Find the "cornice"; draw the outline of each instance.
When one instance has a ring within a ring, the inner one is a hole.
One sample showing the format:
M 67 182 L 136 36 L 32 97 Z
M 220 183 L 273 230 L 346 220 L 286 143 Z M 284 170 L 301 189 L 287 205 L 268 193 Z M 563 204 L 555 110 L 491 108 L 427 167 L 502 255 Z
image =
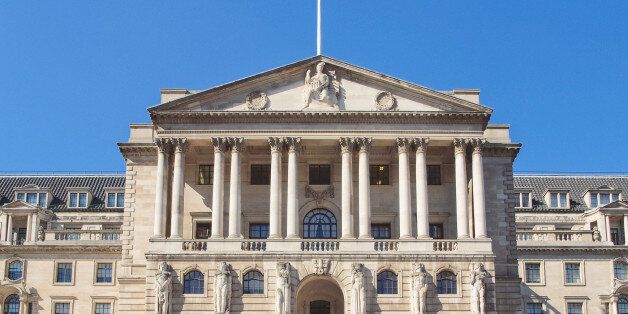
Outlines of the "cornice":
M 522 146 L 522 145 L 517 143 L 509 144 L 486 143 L 483 149 L 483 156 L 488 157 L 511 157 L 513 161 L 514 161 L 518 154 Z
M 113 245 L 109 244 L 103 245 L 44 245 L 6 245 L 0 246 L 0 254 L 24 254 L 33 253 L 37 254 L 46 253 L 61 253 L 68 254 L 72 253 L 79 254 L 101 253 L 117 254 L 121 254 L 122 250 L 122 245 Z
M 153 143 L 117 143 L 119 150 L 124 157 L 142 155 L 146 154 L 151 155 L 156 155 L 158 150 L 157 144 Z
M 584 247 L 576 246 L 554 246 L 556 247 L 548 246 L 527 246 L 517 245 L 517 251 L 522 252 L 558 252 L 581 253 L 586 252 L 609 253 L 615 253 L 619 252 L 623 254 L 628 253 L 628 247 L 620 246 L 582 246 Z

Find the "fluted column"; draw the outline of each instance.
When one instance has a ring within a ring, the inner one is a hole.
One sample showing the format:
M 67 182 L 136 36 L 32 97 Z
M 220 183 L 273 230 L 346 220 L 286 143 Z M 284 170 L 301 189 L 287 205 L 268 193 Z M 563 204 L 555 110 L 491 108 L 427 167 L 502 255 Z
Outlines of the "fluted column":
M 611 226 L 610 217 L 609 215 L 605 215 L 606 234 L 606 241 L 612 242 L 611 230 Z
M 10 214 L 8 216 L 6 239 L 7 242 L 12 243 L 13 239 L 13 216 L 14 215 Z
M 242 138 L 233 137 L 228 139 L 228 141 L 231 151 L 230 174 L 230 187 L 229 194 L 230 192 L 229 205 L 229 238 L 243 238 L 241 224 L 241 183 L 240 160 L 240 154 L 243 144 L 244 139 Z
M 409 159 L 408 152 L 411 148 L 411 140 L 407 138 L 397 138 L 396 143 L 398 152 L 399 190 L 399 224 L 400 238 L 405 239 L 412 238 L 411 200 L 410 187 L 410 180 Z
M 340 146 L 342 165 L 341 207 L 342 223 L 342 238 L 354 238 L 355 236 L 353 228 L 354 224 L 351 213 L 352 213 L 353 182 L 352 167 L 352 161 L 354 145 L 354 140 L 351 138 L 340 138 L 339 142 Z
M 212 219 L 211 238 L 223 238 L 223 222 L 224 212 L 223 208 L 224 202 L 224 163 L 225 165 L 224 154 L 226 150 L 227 140 L 224 138 L 212 138 L 212 143 L 214 150 L 213 177 L 212 186 Z
M 287 238 L 299 238 L 298 227 L 299 223 L 298 214 L 298 195 L 297 191 L 298 183 L 298 155 L 300 147 L 301 138 L 297 137 L 285 137 L 285 142 L 288 147 L 288 161 L 287 196 L 287 231 L 286 229 Z
M 155 144 L 157 145 L 157 171 L 155 193 L 154 224 L 153 237 L 158 238 L 164 238 L 166 229 L 166 204 L 165 200 L 166 182 L 167 170 L 168 160 L 167 162 L 169 140 L 167 139 L 160 138 L 155 140 Z
M 486 141 L 483 139 L 473 139 L 472 142 L 473 146 L 472 161 L 473 210 L 474 220 L 474 232 L 475 238 L 487 238 L 486 223 L 485 196 L 484 182 L 483 159 L 482 155 L 484 146 Z
M 371 214 L 370 195 L 369 156 L 369 152 L 371 145 L 372 138 L 356 138 L 356 143 L 359 148 L 359 203 L 358 201 L 359 209 L 359 238 L 365 238 L 367 239 L 372 238 L 371 233 Z
M 416 177 L 416 192 L 417 224 L 417 238 L 430 238 L 429 229 L 428 189 L 427 180 L 427 167 L 426 156 L 429 139 L 425 138 L 416 138 L 413 140 L 416 150 L 416 156 L 415 161 L 416 165 L 415 169 Z
M 454 139 L 455 163 L 456 194 L 456 201 L 457 237 L 460 239 L 469 238 L 467 206 L 467 185 L 466 162 L 466 153 L 467 139 Z
M 171 223 L 170 238 L 182 238 L 183 206 L 184 183 L 185 165 L 185 156 L 188 146 L 188 142 L 186 138 L 177 138 L 172 140 L 175 147 L 174 160 L 174 166 L 172 190 Z
M 281 154 L 284 142 L 282 138 L 272 137 L 268 139 L 271 151 L 271 165 L 270 188 L 270 200 L 269 205 L 270 209 L 269 217 L 270 215 L 269 226 L 269 238 L 281 238 L 281 168 Z

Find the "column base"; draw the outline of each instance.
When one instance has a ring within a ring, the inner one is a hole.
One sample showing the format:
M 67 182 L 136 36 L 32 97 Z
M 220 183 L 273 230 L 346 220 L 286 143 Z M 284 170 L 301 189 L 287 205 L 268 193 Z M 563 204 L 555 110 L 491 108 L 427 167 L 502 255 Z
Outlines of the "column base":
M 285 238 L 288 239 L 300 239 L 300 236 L 295 234 L 296 235 L 289 235 Z
M 360 234 L 359 239 L 372 239 L 374 238 L 370 235 L 361 235 Z
M 416 238 L 421 239 L 433 239 L 428 235 L 420 235 Z
M 243 235 L 239 234 L 234 234 L 236 235 L 229 235 L 228 238 L 231 239 L 242 239 L 244 238 Z
M 282 237 L 278 235 L 270 235 L 269 234 L 268 239 L 282 239 Z
M 470 239 L 470 236 L 468 235 L 460 235 L 456 238 L 459 239 Z
M 150 238 L 152 241 L 153 239 L 156 240 L 160 240 L 165 239 L 165 236 L 161 235 L 155 235 Z
M 489 238 L 485 235 L 478 235 L 474 238 L 479 239 L 486 239 Z
M 182 236 L 178 235 L 172 235 L 167 239 L 172 239 L 179 240 L 183 239 Z
M 224 239 L 224 237 L 219 235 L 213 235 L 209 238 L 212 239 Z
M 414 239 L 414 237 L 410 235 L 403 235 L 398 238 L 400 239 Z
M 342 235 L 341 239 L 355 239 L 355 236 L 353 235 Z

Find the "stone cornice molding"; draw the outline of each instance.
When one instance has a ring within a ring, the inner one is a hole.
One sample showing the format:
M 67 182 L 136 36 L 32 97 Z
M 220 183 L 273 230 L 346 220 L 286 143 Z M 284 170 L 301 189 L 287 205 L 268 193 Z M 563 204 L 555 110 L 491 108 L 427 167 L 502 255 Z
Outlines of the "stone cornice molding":
M 579 246 L 531 246 L 517 245 L 517 251 L 522 252 L 566 252 L 575 253 L 592 252 L 615 253 L 620 252 L 624 254 L 628 253 L 628 247 L 622 246 L 585 246 L 587 247 Z
M 581 223 L 585 222 L 582 216 L 572 217 L 551 215 L 550 217 L 530 216 L 525 216 L 515 215 L 515 222 L 521 222 L 525 223 L 530 222 L 537 222 L 558 223 L 562 223 L 566 222 L 575 223 Z
M 489 143 L 484 144 L 483 153 L 482 153 L 484 157 L 510 157 L 514 161 L 518 154 L 521 148 L 522 144 L 507 144 Z
M 42 253 L 61 253 L 68 254 L 66 253 L 83 254 L 99 253 L 108 254 L 121 254 L 122 250 L 122 246 L 118 244 L 103 243 L 103 245 L 91 245 L 87 244 L 71 245 L 48 245 L 44 244 L 30 245 L 7 245 L 0 246 L 0 253 L 11 254 L 22 254 L 33 253 L 37 254 Z
M 143 155 L 156 155 L 157 151 L 158 151 L 156 143 L 118 143 L 119 150 L 124 157 Z

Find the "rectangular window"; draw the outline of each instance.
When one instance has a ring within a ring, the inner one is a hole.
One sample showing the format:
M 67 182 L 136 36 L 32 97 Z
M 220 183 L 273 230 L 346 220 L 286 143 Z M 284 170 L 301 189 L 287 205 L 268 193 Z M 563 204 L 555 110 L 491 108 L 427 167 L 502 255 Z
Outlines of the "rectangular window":
M 330 165 L 309 165 L 309 185 L 329 185 L 331 181 L 330 182 L 331 174 L 331 170 Z
M 441 179 L 441 166 L 439 165 L 427 165 L 427 184 L 430 185 L 440 185 L 442 184 Z
M 269 230 L 269 224 L 265 223 L 251 223 L 249 226 L 249 238 L 252 239 L 266 239 L 268 238 Z
M 526 313 L 529 314 L 543 314 L 542 305 L 541 303 L 533 303 L 531 302 L 526 304 Z
M 111 314 L 111 304 L 109 303 L 96 303 L 95 306 L 95 314 Z
M 112 263 L 98 263 L 97 265 L 97 269 L 96 282 L 99 283 L 112 283 L 113 281 L 112 279 L 113 267 Z
M 443 224 L 429 224 L 429 229 L 430 237 L 434 239 L 444 239 Z
M 580 263 L 565 263 L 565 282 L 568 284 L 580 283 L 581 282 L 580 271 Z
M 211 235 L 212 226 L 210 222 L 198 222 L 196 223 L 196 227 L 195 238 L 198 239 L 208 239 L 212 236 Z
M 17 193 L 16 200 L 19 200 L 24 202 L 25 200 L 25 193 Z
M 611 228 L 611 241 L 612 241 L 614 245 L 622 245 L 625 243 L 624 234 L 624 229 L 622 228 Z
M 594 208 L 598 206 L 598 194 L 596 193 L 591 193 L 591 198 L 590 200 L 591 204 L 591 208 Z
M 599 205 L 602 206 L 606 205 L 610 203 L 610 194 L 606 193 L 600 193 L 599 196 Z
M 583 312 L 583 307 L 582 303 L 568 303 L 567 306 L 567 314 L 582 314 Z
M 121 208 L 125 207 L 124 206 L 124 193 L 117 193 L 116 206 L 116 207 Z
M 565 192 L 551 192 L 550 195 L 550 207 L 555 208 L 565 208 L 568 206 L 567 193 Z
M 87 193 L 79 193 L 79 202 L 78 207 L 82 208 L 86 208 L 87 206 Z
M 77 207 L 78 203 L 78 194 L 76 193 L 70 193 L 69 207 Z
M 72 263 L 57 263 L 56 283 L 71 283 L 72 281 Z
M 251 173 L 250 184 L 253 185 L 269 185 L 270 183 L 270 170 L 271 166 L 267 164 L 263 164 L 265 165 L 251 165 Z
M 523 192 L 519 193 L 519 206 L 517 207 L 523 208 L 527 208 L 531 207 L 530 204 L 530 193 L 528 192 Z
M 70 314 L 70 303 L 55 303 L 55 314 Z
M 540 283 L 541 281 L 540 268 L 540 263 L 525 263 L 525 277 L 526 283 Z
M 37 193 L 26 193 L 26 203 L 33 205 L 37 205 Z
M 389 224 L 372 224 L 371 227 L 371 232 L 374 239 L 391 239 L 391 225 Z
M 38 206 L 42 208 L 46 208 L 47 206 L 47 193 L 39 193 Z
M 619 201 L 620 199 L 620 194 L 618 193 L 612 193 L 611 196 L 612 196 L 612 200 L 611 200 L 612 202 Z
M 108 193 L 107 196 L 107 207 L 111 208 L 115 207 L 116 201 L 116 193 Z
M 387 165 L 370 165 L 370 184 L 373 185 L 389 185 L 389 166 Z
M 213 165 L 199 165 L 198 178 L 198 185 L 210 185 L 212 184 L 213 176 Z

